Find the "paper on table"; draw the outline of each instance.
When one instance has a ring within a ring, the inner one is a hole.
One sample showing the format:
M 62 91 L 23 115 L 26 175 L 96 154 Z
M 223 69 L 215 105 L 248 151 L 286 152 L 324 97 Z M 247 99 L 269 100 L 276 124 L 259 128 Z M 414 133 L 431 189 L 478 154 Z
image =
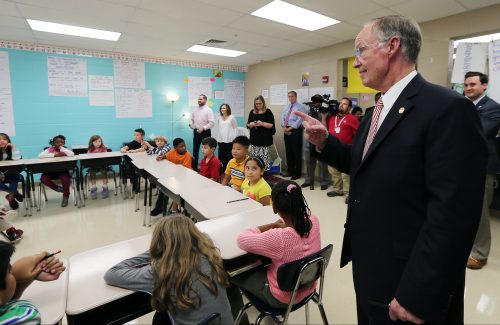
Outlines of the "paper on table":
M 84 59 L 73 58 L 54 56 L 47 56 L 48 76 L 48 80 L 49 96 L 62 96 L 83 97 L 87 97 L 87 61 Z
M 275 85 L 271 85 L 270 88 L 270 105 L 285 105 L 287 102 L 287 89 L 288 85 L 286 84 L 277 84 Z
M 225 102 L 229 104 L 231 108 L 231 113 L 236 117 L 244 117 L 244 80 L 231 80 L 225 79 L 224 82 Z
M 113 77 L 113 76 L 90 75 L 89 75 L 88 77 L 89 81 L 89 90 L 114 90 Z
M 92 106 L 113 106 L 115 105 L 114 100 L 115 100 L 115 96 L 114 91 L 95 91 L 91 90 L 90 92 L 89 90 L 89 105 Z
M 198 107 L 198 99 L 199 95 L 204 94 L 207 98 L 211 98 L 212 92 L 212 84 L 209 77 L 191 77 L 191 75 L 188 79 L 188 92 L 189 104 L 188 102 L 189 107 Z
M 124 89 L 115 89 L 116 118 L 145 118 L 152 117 L 152 90 Z
M 5 133 L 11 136 L 15 135 L 15 129 L 12 99 L 10 73 L 9 59 L 8 52 L 0 51 L 0 132 Z
M 116 88 L 134 88 L 145 89 L 145 66 L 144 62 L 113 60 L 114 68 L 114 83 Z

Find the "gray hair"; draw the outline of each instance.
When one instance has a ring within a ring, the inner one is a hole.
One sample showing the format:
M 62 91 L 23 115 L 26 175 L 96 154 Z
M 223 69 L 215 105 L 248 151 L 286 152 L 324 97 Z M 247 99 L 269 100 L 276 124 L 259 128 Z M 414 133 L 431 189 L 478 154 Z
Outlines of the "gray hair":
M 422 40 L 421 31 L 419 25 L 412 19 L 407 17 L 396 15 L 391 15 L 374 19 L 370 24 L 372 24 L 373 31 L 378 34 L 379 42 L 383 43 L 389 40 L 390 38 L 395 36 L 400 38 L 402 52 L 405 60 L 409 62 L 416 63 L 421 48 Z

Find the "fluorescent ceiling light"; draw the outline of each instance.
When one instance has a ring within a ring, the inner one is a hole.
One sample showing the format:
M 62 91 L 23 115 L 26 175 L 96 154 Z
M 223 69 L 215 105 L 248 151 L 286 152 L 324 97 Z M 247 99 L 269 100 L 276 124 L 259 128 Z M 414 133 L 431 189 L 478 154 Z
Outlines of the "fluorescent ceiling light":
M 53 33 L 60 34 L 83 37 L 106 40 L 113 41 L 117 41 L 121 35 L 121 33 L 114 32 L 95 29 L 75 26 L 55 23 L 36 20 L 26 19 L 32 30 Z
M 271 20 L 310 31 L 314 31 L 319 29 L 339 23 L 340 21 L 334 19 L 312 11 L 278 0 L 272 2 L 251 13 L 251 15 Z
M 463 43 L 486 43 L 500 39 L 500 33 L 495 33 L 497 34 L 492 34 L 479 36 L 465 39 L 455 40 L 454 43 L 454 48 L 457 48 L 458 44 Z
M 220 48 L 205 46 L 199 45 L 195 45 L 191 47 L 186 51 L 201 53 L 215 55 L 230 57 L 236 57 L 247 53 L 245 52 L 239 51 Z

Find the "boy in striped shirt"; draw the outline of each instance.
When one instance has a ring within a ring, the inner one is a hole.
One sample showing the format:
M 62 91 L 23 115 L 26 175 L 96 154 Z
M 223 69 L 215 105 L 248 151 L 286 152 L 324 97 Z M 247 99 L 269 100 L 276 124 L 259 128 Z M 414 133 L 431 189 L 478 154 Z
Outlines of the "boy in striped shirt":
M 246 136 L 237 136 L 233 141 L 232 152 L 233 158 L 229 161 L 225 171 L 225 175 L 221 185 L 230 185 L 234 189 L 241 192 L 241 186 L 245 178 L 244 170 L 246 161 L 248 158 L 248 152 L 250 141 Z

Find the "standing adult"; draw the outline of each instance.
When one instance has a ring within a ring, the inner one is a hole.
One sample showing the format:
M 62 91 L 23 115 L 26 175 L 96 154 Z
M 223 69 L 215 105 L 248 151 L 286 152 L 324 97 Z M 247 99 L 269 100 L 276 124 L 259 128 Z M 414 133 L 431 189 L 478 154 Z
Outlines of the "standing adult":
M 195 108 L 191 116 L 191 120 L 189 125 L 193 130 L 194 135 L 193 138 L 193 152 L 194 164 L 193 169 L 197 171 L 198 169 L 198 163 L 199 151 L 200 145 L 202 140 L 207 137 L 211 137 L 211 130 L 214 126 L 214 115 L 212 110 L 207 104 L 207 99 L 206 95 L 202 94 L 198 98 L 198 108 Z
M 342 143 L 350 145 L 352 144 L 359 125 L 359 121 L 355 116 L 350 113 L 352 106 L 352 100 L 346 97 L 344 97 L 340 100 L 337 114 L 330 116 L 326 123 L 329 133 L 338 138 Z M 328 192 L 326 196 L 333 197 L 345 195 L 345 202 L 347 205 L 349 198 L 349 187 L 350 179 L 349 174 L 341 172 L 334 167 L 330 167 L 330 171 L 333 179 L 333 191 Z
M 218 152 L 218 157 L 223 166 L 223 170 L 225 170 L 228 162 L 232 157 L 232 142 L 236 136 L 237 122 L 235 117 L 231 114 L 231 110 L 230 105 L 225 103 L 220 106 L 219 110 L 220 114 L 218 121 L 218 135 L 217 139 L 219 147 Z
M 477 112 L 471 101 L 448 89 L 427 82 L 416 72 L 415 67 L 422 40 L 418 25 L 411 19 L 400 16 L 389 16 L 375 19 L 364 27 L 355 39 L 355 54 L 354 67 L 358 69 L 364 85 L 381 91 L 383 95 L 372 112 L 362 122 L 352 145 L 344 144 L 316 120 L 299 113 L 305 120 L 306 138 L 318 147 L 319 157 L 351 177 L 350 195 L 341 260 L 341 267 L 352 261 L 359 324 L 391 324 L 395 321 L 432 324 L 463 324 L 463 305 L 466 263 L 480 219 L 486 171 L 487 149 Z
M 500 126 L 500 105 L 495 101 L 487 96 L 485 92 L 488 86 L 488 76 L 479 72 L 469 72 L 465 74 L 464 83 L 464 88 L 465 96 L 471 100 L 477 108 L 488 146 L 488 161 L 484 195 L 481 219 L 479 226 L 471 252 L 467 262 L 467 267 L 471 269 L 481 269 L 487 262 L 491 246 L 490 213 L 490 207 L 492 203 L 493 197 L 494 182 L 496 173 L 500 171 L 500 165 L 495 142 Z
M 382 95 L 382 93 L 381 92 L 377 92 L 374 96 L 375 104 L 377 103 Z M 368 115 L 371 111 L 372 112 L 375 107 L 376 106 L 373 106 L 366 108 L 364 116 Z
M 285 177 L 289 177 L 293 180 L 299 179 L 301 177 L 302 169 L 302 141 L 303 143 L 302 125 L 303 119 L 297 115 L 291 113 L 296 112 L 302 112 L 306 114 L 307 110 L 301 103 L 297 102 L 297 95 L 295 91 L 289 91 L 288 96 L 289 104 L 284 107 L 281 117 L 281 125 L 283 129 L 287 166 L 287 174 L 283 175 Z
M 271 157 L 270 156 L 270 146 L 273 145 L 273 135 L 276 133 L 274 116 L 271 110 L 267 108 L 263 96 L 260 95 L 254 98 L 254 109 L 250 111 L 248 118 L 247 125 L 250 131 L 250 155 L 259 157 L 264 161 L 266 171 L 270 168 Z

